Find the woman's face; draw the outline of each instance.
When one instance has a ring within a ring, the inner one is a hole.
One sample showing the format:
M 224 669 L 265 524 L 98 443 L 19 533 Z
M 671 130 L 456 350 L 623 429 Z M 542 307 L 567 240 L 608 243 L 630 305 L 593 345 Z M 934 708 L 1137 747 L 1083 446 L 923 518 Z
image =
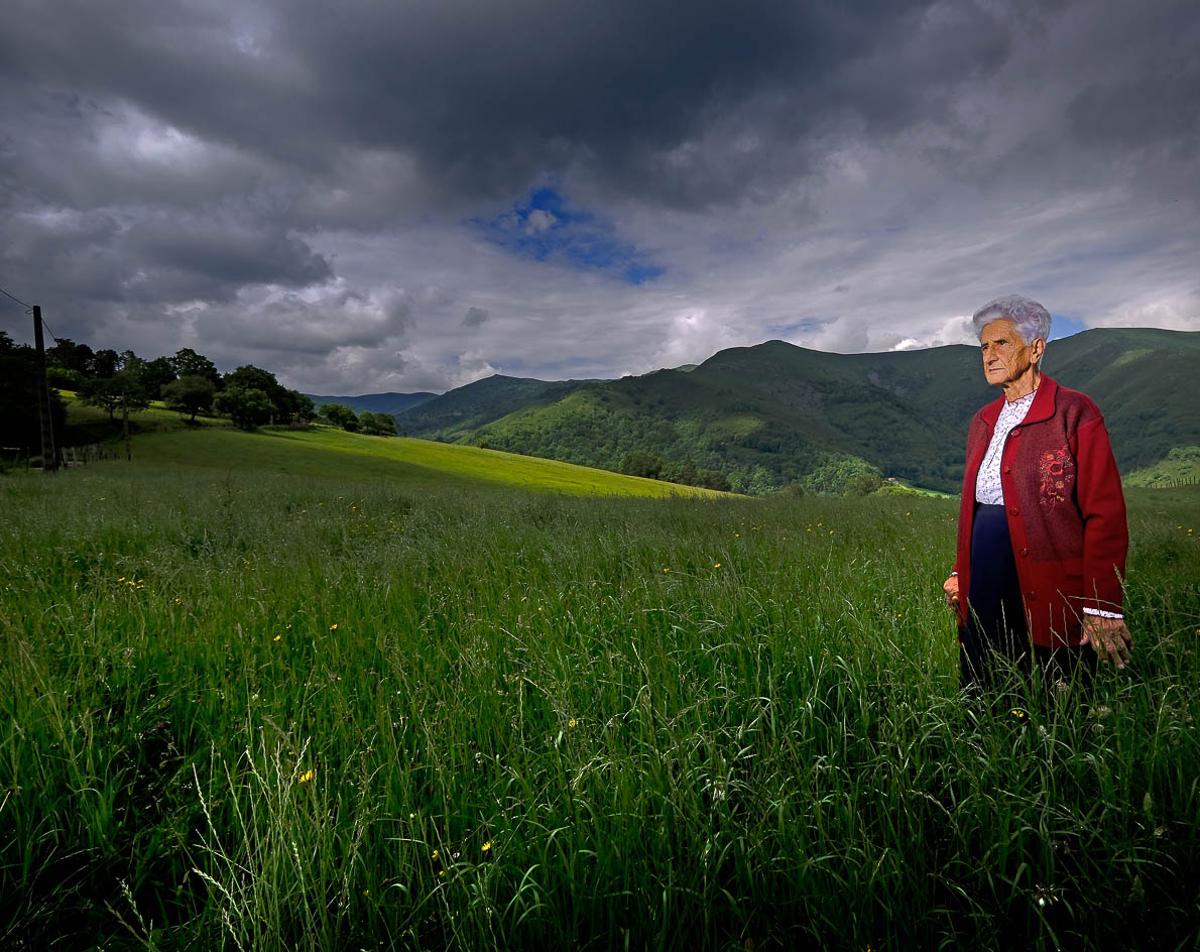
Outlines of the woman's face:
M 980 336 L 981 353 L 985 378 L 989 384 L 999 386 L 1018 380 L 1030 372 L 1040 357 L 1045 344 L 1039 339 L 1031 345 L 1026 344 L 1018 332 L 1015 323 L 1006 319 L 997 319 L 986 324 Z

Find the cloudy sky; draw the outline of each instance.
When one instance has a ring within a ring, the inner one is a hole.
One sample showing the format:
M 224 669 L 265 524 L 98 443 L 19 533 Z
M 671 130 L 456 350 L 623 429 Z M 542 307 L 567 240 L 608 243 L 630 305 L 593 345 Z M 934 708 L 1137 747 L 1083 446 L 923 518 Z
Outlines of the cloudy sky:
M 701 360 L 722 348 L 776 338 L 840 353 L 967 341 L 967 314 L 999 293 L 1026 292 L 1052 310 L 1059 335 L 1094 326 L 1200 327 L 1200 9 L 1193 0 L 842 2 L 688 0 L 7 0 L 0 26 L 0 286 L 42 307 L 55 335 L 152 357 L 190 345 L 227 369 L 248 362 L 274 370 L 286 385 L 325 394 L 450 388 L 495 372 L 550 378 L 619 375 Z M 28 316 L 2 305 L 0 328 L 28 341 Z

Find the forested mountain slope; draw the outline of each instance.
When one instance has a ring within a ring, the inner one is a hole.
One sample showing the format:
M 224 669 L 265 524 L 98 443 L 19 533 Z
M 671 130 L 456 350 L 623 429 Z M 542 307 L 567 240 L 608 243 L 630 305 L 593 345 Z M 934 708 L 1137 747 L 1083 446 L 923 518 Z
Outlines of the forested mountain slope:
M 496 376 L 453 391 L 397 417 L 402 432 L 615 469 L 650 466 L 658 459 L 666 476 L 683 469 L 720 471 L 738 491 L 764 491 L 796 480 L 819 490 L 864 470 L 951 492 L 958 488 L 966 426 L 974 411 L 997 395 L 984 384 L 975 347 L 961 345 L 900 352 L 841 355 L 771 341 L 756 346 L 723 350 L 688 372 L 668 370 L 612 381 L 546 382 Z M 1162 459 L 1175 446 L 1200 444 L 1200 402 L 1187 393 L 1200 368 L 1200 334 L 1150 329 L 1095 329 L 1049 344 L 1044 368 L 1062 384 L 1088 392 L 1105 413 L 1123 471 Z

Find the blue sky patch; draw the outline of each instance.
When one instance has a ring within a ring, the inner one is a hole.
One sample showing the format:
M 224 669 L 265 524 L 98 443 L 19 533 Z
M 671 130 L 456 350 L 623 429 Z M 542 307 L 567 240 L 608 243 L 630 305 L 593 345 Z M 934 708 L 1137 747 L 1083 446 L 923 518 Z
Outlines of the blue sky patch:
M 543 187 L 532 192 L 526 200 L 492 219 L 470 219 L 469 223 L 494 244 L 524 258 L 563 265 L 579 270 L 607 273 L 629 284 L 640 285 L 660 277 L 666 270 L 653 261 L 647 253 L 617 236 L 613 225 L 590 212 L 571 207 L 565 196 L 553 187 Z
M 1052 314 L 1050 337 L 1051 341 L 1065 338 L 1086 330 L 1087 326 L 1069 316 L 1061 314 Z

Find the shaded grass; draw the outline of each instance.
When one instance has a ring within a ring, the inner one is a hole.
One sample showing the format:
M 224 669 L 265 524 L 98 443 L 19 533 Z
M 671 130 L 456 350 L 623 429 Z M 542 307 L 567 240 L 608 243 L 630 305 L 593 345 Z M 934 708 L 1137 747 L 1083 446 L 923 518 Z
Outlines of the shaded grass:
M 5 945 L 98 944 L 111 948 L 584 947 L 855 947 L 1187 945 L 1197 929 L 1200 623 L 1199 493 L 1134 493 L 1129 605 L 1138 643 L 1133 671 L 1103 676 L 1091 711 L 1031 709 L 1026 721 L 970 707 L 956 695 L 954 632 L 938 598 L 953 543 L 954 503 L 916 498 L 862 500 L 608 499 L 490 489 L 409 468 L 307 440 L 303 463 L 279 464 L 296 441 L 213 431 L 204 458 L 180 461 L 170 433 L 139 442 L 137 464 L 1 482 L 0 633 L 0 934 Z

